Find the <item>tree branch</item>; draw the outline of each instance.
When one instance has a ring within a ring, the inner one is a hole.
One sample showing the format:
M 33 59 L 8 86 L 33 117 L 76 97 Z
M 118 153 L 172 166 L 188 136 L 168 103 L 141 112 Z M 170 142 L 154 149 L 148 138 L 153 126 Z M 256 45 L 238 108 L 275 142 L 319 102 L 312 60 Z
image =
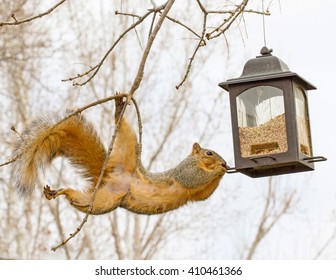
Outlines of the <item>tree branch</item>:
M 2 167 L 6 165 L 8 165 L 16 161 L 19 157 L 20 156 L 17 156 L 13 158 L 1 164 L 0 163 L 0 167 Z
M 15 20 L 12 22 L 0 22 L 0 27 L 2 26 L 17 25 L 25 23 L 30 22 L 38 18 L 41 18 L 51 13 L 66 1 L 67 0 L 62 0 L 46 11 L 35 16 L 33 16 L 29 18 L 21 20 L 18 20 L 15 16 L 15 14 L 12 14 L 11 17 Z
M 265 15 L 270 15 L 269 11 L 261 11 L 263 12 L 252 10 L 254 9 L 245 10 L 246 5 L 247 5 L 249 0 L 243 0 L 240 5 L 236 5 L 236 9 L 232 10 L 207 10 L 203 5 L 200 0 L 196 0 L 199 7 L 203 14 L 203 23 L 202 32 L 201 36 L 198 36 L 197 33 L 187 26 L 173 19 L 169 19 L 181 25 L 186 28 L 198 37 L 199 41 L 190 59 L 186 70 L 181 82 L 175 86 L 177 90 L 182 86 L 188 77 L 190 73 L 193 62 L 200 48 L 206 45 L 206 41 L 205 38 L 209 40 L 213 39 L 225 33 L 229 29 L 232 24 L 236 20 L 238 16 L 245 12 L 249 13 L 253 13 Z M 228 14 L 229 16 L 217 27 L 213 31 L 206 33 L 207 27 L 207 19 L 210 14 Z
M 192 28 L 188 27 L 187 25 L 176 19 L 169 16 L 166 16 L 167 19 L 177 24 L 178 25 L 179 25 L 191 32 L 193 34 L 200 39 L 201 39 L 201 36 L 195 32 Z M 204 42 L 204 46 L 206 44 L 205 40 Z
M 176 0 L 168 0 L 167 3 L 160 7 L 158 11 L 162 10 L 162 6 L 164 8 L 158 21 L 155 27 L 149 37 L 144 52 L 134 81 L 129 92 L 129 98 L 131 98 L 135 92 L 139 87 L 142 80 L 144 74 L 144 70 L 147 59 L 154 41 L 161 27 L 164 20 L 175 1 Z
M 238 7 L 233 11 L 229 17 L 224 20 L 222 24 L 221 24 L 216 28 L 212 31 L 206 34 L 207 39 L 209 40 L 217 37 L 221 35 L 227 30 L 229 29 L 231 25 L 241 13 L 243 13 L 245 8 L 249 1 L 250 0 L 243 0 L 241 4 L 236 6 Z
M 132 17 L 136 18 L 141 19 L 141 16 L 134 14 L 122 12 L 119 12 L 117 9 L 115 12 L 115 15 L 119 15 Z
M 325 241 L 321 247 L 317 252 L 313 258 L 315 260 L 320 259 L 320 258 L 322 255 L 330 245 L 336 238 L 336 228 L 335 226 L 329 238 Z M 333 216 L 332 215 L 332 220 L 334 221 L 336 217 L 335 212 Z
M 113 212 L 113 217 L 114 218 L 110 217 L 111 228 L 111 232 L 114 239 L 114 243 L 116 252 L 119 260 L 120 260 L 124 259 L 124 255 L 120 246 L 121 240 L 119 232 L 118 223 L 118 216 L 116 212 Z
M 62 80 L 63 82 L 76 80 L 85 76 L 91 73 L 92 73 L 90 77 L 83 82 L 79 83 L 77 82 L 73 82 L 73 86 L 82 86 L 86 84 L 93 79 L 109 55 L 117 45 L 124 37 L 124 36 L 138 25 L 144 21 L 153 11 L 148 11 L 145 15 L 141 17 L 134 23 L 122 33 L 105 54 L 101 60 L 98 64 L 92 67 L 87 71 L 74 77 L 71 77 L 67 79 Z
M 183 85 L 189 75 L 189 74 L 191 70 L 192 64 L 199 49 L 206 44 L 204 38 L 205 38 L 206 30 L 206 26 L 208 13 L 205 11 L 204 10 L 203 23 L 203 28 L 201 36 L 199 41 L 195 49 L 193 54 L 190 59 L 188 64 L 187 69 L 183 78 L 182 79 L 182 80 L 176 87 L 177 90 Z
M 115 14 L 118 15 L 120 14 L 139 18 L 138 20 L 125 30 L 113 44 L 110 48 L 105 54 L 99 63 L 91 68 L 87 71 L 74 77 L 71 77 L 67 79 L 62 80 L 63 82 L 68 81 L 73 81 L 83 77 L 91 73 L 92 73 L 90 77 L 83 82 L 79 83 L 77 82 L 73 82 L 73 86 L 82 86 L 86 84 L 92 80 L 98 72 L 108 56 L 113 50 L 125 35 L 133 29 L 144 21 L 150 14 L 160 12 L 162 9 L 162 15 L 158 22 L 156 26 L 156 30 L 152 32 L 147 43 L 142 60 L 139 67 L 139 71 L 145 66 L 141 64 L 146 62 L 149 51 L 158 31 L 159 30 L 164 19 L 166 15 L 170 9 L 172 4 L 170 0 L 167 3 L 158 7 L 149 10 L 146 14 L 141 17 L 137 16 L 133 14 L 123 13 L 116 11 Z M 138 79 L 139 79 L 138 72 L 137 77 L 133 85 L 135 86 L 130 92 L 132 96 L 135 91 L 136 91 L 136 84 L 139 83 Z M 160 26 L 158 24 L 161 23 Z

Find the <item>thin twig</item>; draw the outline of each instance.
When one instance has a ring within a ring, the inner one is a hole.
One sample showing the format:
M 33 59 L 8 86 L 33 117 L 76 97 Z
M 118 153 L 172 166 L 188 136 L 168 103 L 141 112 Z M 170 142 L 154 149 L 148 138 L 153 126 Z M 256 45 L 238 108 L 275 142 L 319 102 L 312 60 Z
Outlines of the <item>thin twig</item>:
M 200 0 L 196 0 L 197 3 L 204 14 L 207 14 L 208 13 L 206 9 L 203 5 Z
M 119 15 L 133 17 L 140 19 L 141 19 L 141 16 L 134 14 L 122 12 L 120 12 L 116 10 L 115 13 L 115 15 Z
M 244 13 L 253 13 L 265 15 L 270 15 L 268 10 L 262 12 L 251 9 L 245 10 L 246 5 L 247 5 L 249 0 L 245 0 L 239 5 L 235 5 L 236 9 L 232 10 L 207 10 L 203 5 L 200 0 L 196 0 L 199 7 L 203 14 L 203 27 L 201 36 L 197 35 L 197 33 L 187 26 L 181 23 L 174 19 L 168 18 L 168 19 L 181 25 L 186 28 L 194 34 L 200 39 L 190 59 L 186 70 L 181 82 L 175 86 L 177 90 L 182 86 L 187 79 L 190 73 L 192 65 L 196 55 L 201 47 L 206 45 L 206 40 L 204 39 L 210 40 L 219 36 L 226 33 L 224 32 L 229 29 L 233 22 L 235 22 L 238 16 Z M 210 14 L 228 14 L 229 16 L 216 28 L 212 31 L 206 34 L 207 25 L 207 19 Z
M 249 1 L 250 0 L 243 0 L 241 4 L 236 6 L 238 7 L 232 12 L 231 16 L 225 19 L 222 24 L 221 24 L 216 28 L 212 31 L 206 34 L 207 39 L 209 40 L 217 37 L 224 33 L 225 31 L 229 29 L 232 24 L 241 13 L 243 13 L 245 8 Z
M 255 14 L 264 15 L 268 16 L 271 15 L 269 11 L 270 10 L 263 11 L 265 12 L 252 9 L 248 9 L 247 11 L 246 9 L 242 12 L 247 13 L 251 13 Z M 231 14 L 231 16 L 234 12 L 234 10 L 208 10 L 207 12 L 210 14 Z
M 48 206 L 56 222 L 57 230 L 61 239 L 63 238 L 64 234 L 64 228 L 61 221 L 60 212 L 60 202 L 61 201 L 57 200 L 55 205 L 48 203 Z M 65 182 L 63 182 L 63 181 L 64 161 L 61 162 L 61 167 L 59 168 L 57 176 L 57 180 L 56 185 L 60 185 Z M 69 250 L 68 246 L 64 246 L 63 248 L 67 259 L 71 259 L 70 251 Z M 38 185 L 42 185 L 40 181 Z M 54 172 L 55 174 L 56 172 L 56 168 Z
M 330 237 L 329 237 L 318 251 L 314 257 L 313 259 L 316 260 L 320 258 L 321 256 L 326 250 L 329 246 L 336 238 L 336 228 L 335 228 Z
M 6 165 L 8 165 L 14 162 L 18 159 L 20 155 L 18 155 L 13 158 L 9 160 L 4 163 L 0 164 L 0 167 L 2 167 Z
M 0 27 L 3 26 L 13 25 L 17 25 L 25 23 L 30 22 L 38 18 L 41 18 L 51 13 L 57 8 L 65 2 L 67 0 L 62 0 L 46 11 L 35 16 L 33 16 L 29 18 L 22 20 L 18 20 L 15 16 L 15 14 L 12 14 L 11 17 L 15 20 L 12 22 L 0 22 Z
M 157 221 L 155 225 L 152 229 L 147 238 L 145 244 L 144 243 L 141 249 L 141 253 L 143 254 L 150 244 L 154 239 L 164 220 L 165 220 L 166 214 L 164 214 L 160 216 L 158 221 Z
M 203 17 L 203 28 L 201 36 L 199 41 L 189 61 L 185 74 L 182 79 L 182 80 L 176 87 L 177 90 L 182 86 L 188 77 L 190 73 L 192 65 L 193 62 L 197 53 L 202 46 L 204 46 L 204 43 L 202 42 L 205 42 L 204 37 L 205 39 L 206 30 L 207 18 L 208 14 L 205 9 L 203 11 L 203 5 L 202 7 L 200 3 L 199 4 L 204 14 Z
M 269 10 L 261 11 L 259 11 L 251 9 L 247 10 L 245 8 L 243 12 L 246 13 L 250 13 L 257 14 L 261 15 L 270 16 L 271 14 Z
M 76 77 L 72 77 L 65 79 L 60 80 L 63 82 L 72 81 L 76 79 L 80 78 L 87 75 L 93 71 L 99 66 L 97 65 L 93 67 L 89 67 L 91 68 L 85 72 L 81 73 L 82 74 L 77 74 L 77 76 Z
M 153 15 L 153 16 L 150 27 L 148 34 L 148 39 L 151 34 L 154 26 L 154 25 L 157 13 L 155 12 Z
M 201 36 L 198 34 L 192 29 L 185 24 L 178 20 L 174 18 L 167 16 L 166 17 L 167 19 L 183 27 L 192 33 L 197 37 L 200 39 L 201 39 Z M 206 44 L 205 40 L 204 43 L 205 44 Z
M 118 214 L 115 212 L 113 212 L 113 219 L 111 215 L 110 217 L 111 231 L 111 233 L 114 239 L 114 244 L 115 250 L 117 254 L 119 260 L 120 260 L 124 259 L 124 255 L 120 245 L 121 241 L 121 238 L 119 233 L 118 222 Z
M 126 93 L 118 93 L 117 95 L 113 95 L 96 101 L 88 104 L 75 110 L 57 123 L 53 126 L 56 126 L 68 119 L 88 109 L 97 105 L 105 103 L 109 101 L 111 101 L 117 98 L 127 97 L 129 95 Z
M 77 79 L 89 74 L 92 73 L 92 75 L 82 83 L 75 82 L 74 81 L 73 86 L 82 86 L 86 84 L 92 80 L 98 72 L 105 61 L 109 55 L 120 41 L 122 40 L 124 36 L 142 22 L 153 12 L 149 11 L 137 21 L 134 23 L 122 33 L 105 54 L 98 64 L 93 67 L 87 71 L 74 77 L 69 78 L 62 81 L 70 81 L 77 80 Z
M 160 143 L 154 152 L 149 160 L 149 162 L 147 168 L 149 170 L 151 169 L 152 165 L 156 159 L 162 151 L 168 140 L 168 139 L 172 134 L 182 115 L 178 113 L 182 107 L 183 103 L 185 103 L 184 108 L 182 111 L 182 114 L 186 106 L 186 102 L 181 102 L 185 99 L 185 94 L 181 94 L 176 98 L 174 100 L 176 104 L 172 107 L 174 108 L 170 118 L 169 117 L 170 121 L 165 132 L 162 135 Z
M 16 129 L 14 125 L 13 127 L 12 125 L 11 130 L 17 134 L 21 139 L 22 137 L 22 136 Z
M 138 122 L 138 131 L 139 139 L 138 148 L 137 153 L 138 151 L 137 160 L 136 166 L 139 166 L 141 158 L 142 150 L 142 137 L 143 127 L 141 115 L 139 107 L 137 103 L 134 98 L 132 98 L 133 104 L 136 110 Z
M 72 84 L 75 86 L 83 86 L 92 80 L 98 72 L 105 61 L 109 55 L 125 35 L 133 29 L 134 29 L 146 19 L 150 14 L 159 12 L 167 6 L 168 5 L 164 4 L 154 9 L 150 9 L 146 14 L 141 17 L 134 23 L 122 33 L 105 54 L 99 63 L 84 73 L 80 74 L 77 75 L 77 76 L 66 79 L 64 80 L 66 81 L 70 81 L 77 80 L 77 79 L 89 74 L 92 73 L 92 75 L 87 79 L 83 82 L 79 83 L 75 82 Z M 116 12 L 117 15 L 120 12 Z

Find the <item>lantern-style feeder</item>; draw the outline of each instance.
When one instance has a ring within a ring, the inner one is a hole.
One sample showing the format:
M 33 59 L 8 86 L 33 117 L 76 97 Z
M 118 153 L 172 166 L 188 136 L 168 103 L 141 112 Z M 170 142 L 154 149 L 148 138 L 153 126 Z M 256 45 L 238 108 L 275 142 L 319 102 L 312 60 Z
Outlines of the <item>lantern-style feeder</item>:
M 316 87 L 295 73 L 291 72 L 288 67 L 282 60 L 271 54 L 272 50 L 264 46 L 261 50 L 261 55 L 247 61 L 240 77 L 228 80 L 218 85 L 229 92 L 235 161 L 235 167 L 230 169 L 229 172 L 240 172 L 251 177 L 259 177 L 314 170 L 314 162 L 327 160 L 323 156 L 313 157 L 307 98 L 307 91 L 316 89 Z

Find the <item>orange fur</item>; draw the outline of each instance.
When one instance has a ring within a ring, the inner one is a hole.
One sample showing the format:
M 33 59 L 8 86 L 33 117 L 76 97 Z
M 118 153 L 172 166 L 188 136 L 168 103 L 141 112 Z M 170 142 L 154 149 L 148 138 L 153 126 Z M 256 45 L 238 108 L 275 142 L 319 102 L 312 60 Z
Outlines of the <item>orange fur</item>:
M 122 119 L 113 150 L 110 156 L 102 182 L 97 191 L 92 207 L 91 214 L 102 214 L 112 211 L 119 206 L 133 212 L 143 214 L 154 214 L 163 213 L 177 208 L 189 202 L 207 199 L 215 190 L 227 169 L 226 163 L 216 152 L 206 149 L 202 149 L 196 142 L 193 146 L 192 153 L 176 167 L 165 172 L 153 174 L 145 170 L 140 161 L 137 166 L 139 154 L 136 134 L 126 120 Z M 18 188 L 22 194 L 29 194 L 36 180 L 38 166 L 48 164 L 57 156 L 65 156 L 74 164 L 83 170 L 83 176 L 90 179 L 90 187 L 85 191 L 76 190 L 71 188 L 64 188 L 53 191 L 48 185 L 43 189 L 46 199 L 53 199 L 59 196 L 65 196 L 72 206 L 83 212 L 87 212 L 97 180 L 100 174 L 105 157 L 105 150 L 93 128 L 82 116 L 75 116 L 62 123 L 41 121 L 27 129 L 17 146 L 16 153 L 21 155 L 15 166 Z M 120 108 L 125 103 L 116 101 L 116 112 L 121 112 Z

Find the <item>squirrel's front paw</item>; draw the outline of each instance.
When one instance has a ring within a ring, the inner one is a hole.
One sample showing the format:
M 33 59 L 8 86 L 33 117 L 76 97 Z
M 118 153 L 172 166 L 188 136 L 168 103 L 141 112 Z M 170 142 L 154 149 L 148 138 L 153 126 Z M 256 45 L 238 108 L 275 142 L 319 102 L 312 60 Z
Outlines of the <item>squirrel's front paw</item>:
M 47 184 L 44 188 L 43 192 L 45 196 L 48 200 L 55 199 L 57 195 L 58 191 L 59 190 L 51 190 L 49 186 Z

